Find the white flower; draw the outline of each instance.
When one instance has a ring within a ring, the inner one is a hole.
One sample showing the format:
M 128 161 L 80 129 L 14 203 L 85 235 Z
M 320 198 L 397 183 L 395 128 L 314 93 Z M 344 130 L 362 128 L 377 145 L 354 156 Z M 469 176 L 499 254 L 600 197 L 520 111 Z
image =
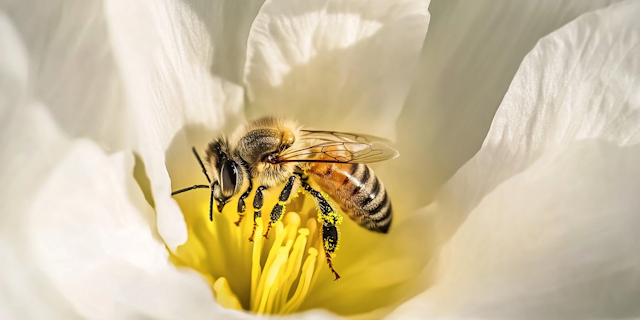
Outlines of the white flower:
M 431 3 L 433 22 L 419 57 L 429 18 L 426 1 L 305 1 L 286 0 L 235 2 L 91 0 L 77 3 L 64 0 L 57 2 L 5 1 L 0 8 L 0 248 L 0 318 L 155 318 L 166 319 L 245 318 L 253 315 L 233 310 L 228 288 L 217 288 L 215 298 L 209 283 L 197 271 L 173 265 L 185 241 L 192 250 L 193 228 L 214 228 L 211 224 L 190 222 L 203 208 L 196 192 L 178 203 L 169 196 L 172 188 L 190 185 L 203 179 L 188 148 L 201 147 L 217 133 L 227 133 L 244 120 L 265 114 L 291 116 L 310 126 L 396 137 L 402 157 L 375 168 L 393 196 L 397 216 L 390 235 L 371 235 L 345 222 L 338 260 L 343 278 L 336 284 L 324 268 L 300 310 L 309 318 L 340 315 L 401 318 L 637 318 L 640 270 L 638 229 L 640 217 L 640 92 L 637 85 L 640 78 L 640 4 L 627 1 L 579 16 L 606 4 L 597 2 L 483 4 L 445 1 Z M 203 255 L 206 263 L 235 256 L 223 238 L 219 256 Z M 481 147 L 480 142 L 498 105 L 498 110 Z M 244 264 L 230 260 L 230 271 Z

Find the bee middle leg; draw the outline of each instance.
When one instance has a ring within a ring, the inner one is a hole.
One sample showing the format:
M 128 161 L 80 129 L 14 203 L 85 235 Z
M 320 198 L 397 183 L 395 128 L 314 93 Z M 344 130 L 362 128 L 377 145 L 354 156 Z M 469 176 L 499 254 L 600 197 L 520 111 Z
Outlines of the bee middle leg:
M 245 193 L 243 193 L 239 199 L 238 204 L 237 211 L 238 215 L 238 219 L 235 223 L 238 227 L 244 217 L 244 213 L 246 209 L 245 201 L 246 199 L 250 194 L 252 190 L 252 183 L 250 179 L 249 180 L 249 184 L 248 188 Z
M 256 190 L 253 203 L 254 211 L 253 228 L 252 233 L 249 239 L 249 241 L 253 242 L 256 229 L 257 229 L 257 219 L 261 217 L 261 209 L 264 203 L 264 200 L 262 191 L 268 188 L 265 186 L 259 186 Z
M 278 203 L 276 204 L 272 210 L 266 231 L 263 236 L 268 239 L 268 235 L 273 223 L 275 223 L 281 219 L 284 213 L 286 204 L 289 199 L 293 189 L 294 188 L 297 175 L 291 175 L 288 180 L 285 186 L 280 194 Z

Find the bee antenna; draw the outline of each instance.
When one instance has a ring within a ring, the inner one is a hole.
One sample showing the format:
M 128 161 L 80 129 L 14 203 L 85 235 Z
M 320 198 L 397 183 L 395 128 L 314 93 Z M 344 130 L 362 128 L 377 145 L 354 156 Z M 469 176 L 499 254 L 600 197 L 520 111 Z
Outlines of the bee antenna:
M 204 165 L 198 153 L 197 152 L 195 147 L 192 147 L 192 150 L 196 158 L 199 163 L 202 170 L 202 171 L 207 179 L 207 180 L 211 185 L 211 181 L 208 175 Z
M 204 188 L 211 188 L 211 189 L 213 193 L 213 189 L 212 186 L 208 185 L 193 185 L 193 186 L 177 190 L 172 192 L 171 194 L 172 196 L 181 193 L 191 190 L 195 189 Z M 211 181 L 207 173 L 204 165 L 200 157 L 195 148 L 196 147 L 192 147 L 192 150 L 202 170 L 210 185 Z
M 171 194 L 172 196 L 177 194 L 185 192 L 190 190 L 202 188 L 210 188 L 210 186 L 208 185 L 195 185 L 193 186 L 177 190 L 172 192 Z

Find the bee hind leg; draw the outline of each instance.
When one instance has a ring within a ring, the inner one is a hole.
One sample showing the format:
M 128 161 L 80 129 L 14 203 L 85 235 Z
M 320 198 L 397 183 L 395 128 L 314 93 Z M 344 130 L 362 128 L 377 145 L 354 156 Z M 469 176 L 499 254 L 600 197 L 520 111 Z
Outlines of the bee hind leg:
M 323 245 L 325 253 L 327 263 L 331 271 L 335 277 L 334 282 L 341 278 L 335 269 L 334 270 L 331 253 L 332 254 L 337 250 L 339 241 L 339 230 L 336 225 L 323 226 L 322 231 Z
M 254 237 L 257 226 L 257 219 L 261 217 L 261 209 L 264 203 L 264 200 L 262 192 L 264 190 L 268 188 L 264 186 L 261 186 L 257 188 L 254 199 L 253 203 L 254 211 L 254 220 L 253 230 L 251 235 L 249 239 L 249 241 L 253 242 L 254 241 Z
M 271 213 L 266 232 L 263 236 L 268 239 L 268 235 L 273 223 L 275 223 L 281 219 L 284 214 L 286 204 L 289 199 L 293 189 L 294 188 L 297 175 L 291 175 L 288 180 L 285 186 L 280 194 L 278 203 L 274 207 Z
M 338 249 L 340 232 L 338 226 L 336 225 L 342 223 L 342 218 L 327 199 L 326 195 L 313 189 L 310 185 L 303 181 L 302 180 L 302 185 L 305 191 L 306 191 L 315 199 L 320 215 L 319 219 L 322 223 L 322 229 L 321 233 L 323 242 L 323 246 L 325 253 L 327 263 L 336 280 L 341 278 L 333 266 L 331 255 Z
M 250 194 L 252 190 L 252 183 L 250 179 L 249 181 L 249 185 L 247 190 L 243 193 L 239 199 L 238 204 L 237 210 L 238 214 L 238 219 L 235 223 L 236 226 L 239 226 L 241 222 L 244 217 L 244 213 L 246 209 L 245 201 L 246 199 Z

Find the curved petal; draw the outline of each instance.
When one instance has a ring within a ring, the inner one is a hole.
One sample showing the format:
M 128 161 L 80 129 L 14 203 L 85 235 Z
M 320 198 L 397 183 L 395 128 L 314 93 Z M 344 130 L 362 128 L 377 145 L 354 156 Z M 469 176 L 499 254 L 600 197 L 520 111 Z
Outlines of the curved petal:
M 0 122 L 9 118 L 10 107 L 14 106 L 26 95 L 28 76 L 28 56 L 18 33 L 13 24 L 9 19 L 4 12 L 0 10 L 0 48 L 4 49 L 0 52 Z
M 264 0 L 247 0 L 243 1 L 231 0 L 202 1 L 196 0 L 182 0 L 188 4 L 203 22 L 207 29 L 213 46 L 213 58 L 211 69 L 213 74 L 236 84 L 242 84 L 243 73 L 246 59 L 247 43 L 250 28 Z
M 27 50 L 30 71 L 29 78 L 29 92 L 52 110 L 52 114 L 63 126 L 65 131 L 72 136 L 86 136 L 101 142 L 108 148 L 115 149 L 124 145 L 130 133 L 127 129 L 126 105 L 124 105 L 123 88 L 107 38 L 108 31 L 102 1 L 87 1 L 80 3 L 62 0 L 54 1 L 28 1 L 4 1 L 1 5 L 13 22 Z
M 35 256 L 28 250 L 28 239 L 25 233 L 27 228 L 25 211 L 32 201 L 31 194 L 39 189 L 41 180 L 58 163 L 69 146 L 69 141 L 64 138 L 42 106 L 28 105 L 11 105 L 14 110 L 10 116 L 4 119 L 5 123 L 0 129 L 1 137 L 13 137 L 9 139 L 0 139 L 0 178 L 3 182 L 0 186 L 0 217 L 0 260 L 2 264 L 0 271 L 0 280 L 3 284 L 3 289 L 0 293 L 0 317 L 8 319 L 33 318 L 46 318 L 57 313 L 61 318 L 76 319 L 80 318 L 67 300 L 60 296 L 50 279 L 43 274 L 42 267 L 37 264 Z
M 150 118 L 160 118 L 158 122 L 177 123 L 185 118 L 196 123 L 216 126 L 225 112 L 214 103 L 216 80 L 208 74 L 213 57 L 213 47 L 203 23 L 189 5 L 176 0 L 137 2 L 92 0 L 78 3 L 66 0 L 46 1 L 7 1 L 2 5 L 20 33 L 30 56 L 32 71 L 31 92 L 50 108 L 54 116 L 72 136 L 90 137 L 112 150 L 132 145 L 137 139 L 137 122 Z M 141 79 L 148 81 L 146 93 L 154 97 L 158 103 L 157 115 L 152 112 L 133 112 L 137 107 Z M 165 118 L 166 104 L 171 104 L 179 119 Z
M 37 193 L 27 221 L 27 230 L 32 253 L 62 295 L 67 298 L 78 312 L 88 318 L 114 319 L 145 315 L 154 318 L 208 318 L 215 310 L 212 294 L 207 284 L 196 273 L 177 270 L 168 261 L 165 245 L 155 233 L 153 211 L 146 202 L 131 174 L 133 167 L 133 157 L 118 153 L 108 157 L 92 142 L 85 141 L 74 143 L 62 161 L 44 182 L 41 190 Z
M 528 168 L 499 185 L 482 199 L 441 252 L 433 286 L 396 311 L 394 317 L 399 319 L 422 318 L 426 316 L 452 318 L 553 319 L 595 319 L 634 318 L 640 316 L 637 298 L 640 293 L 640 260 L 637 253 L 640 248 L 640 198 L 636 195 L 640 187 L 640 146 L 622 147 L 598 139 L 573 143 L 547 152 Z
M 11 129 L 14 138 L 11 142 L 2 144 L 0 175 L 3 181 L 1 196 L 2 259 L 3 265 L 0 274 L 3 284 L 2 313 L 15 318 L 74 318 L 107 319 L 140 317 L 164 319 L 193 318 L 207 319 L 221 309 L 214 301 L 209 285 L 197 273 L 178 270 L 167 260 L 167 251 L 154 228 L 154 214 L 132 176 L 133 157 L 120 152 L 108 157 L 95 143 L 85 140 L 71 142 L 57 126 L 46 108 L 36 104 L 22 105 L 6 129 Z
M 64 315 L 64 318 L 77 319 L 78 315 L 65 300 L 58 295 L 50 280 L 43 276 L 36 264 L 33 256 L 25 252 L 23 231 L 24 221 L 23 211 L 30 201 L 26 195 L 38 188 L 39 178 L 47 173 L 60 158 L 62 153 L 68 146 L 67 140 L 61 138 L 59 132 L 47 117 L 38 112 L 24 112 L 28 107 L 25 100 L 27 91 L 28 65 L 26 51 L 17 30 L 5 14 L 0 10 L 0 45 L 3 49 L 0 58 L 0 124 L 0 178 L 3 182 L 0 186 L 0 256 L 2 263 L 0 270 L 0 280 L 3 284 L 3 289 L 0 293 L 0 318 L 7 319 L 32 318 L 45 318 L 53 314 Z M 30 148 L 33 144 L 42 148 Z
M 183 217 L 176 203 L 170 198 L 171 186 L 165 163 L 167 149 L 178 141 L 197 141 L 200 146 L 205 138 L 210 139 L 212 132 L 225 124 L 225 118 L 241 117 L 242 89 L 222 79 L 212 77 L 208 71 L 212 54 L 211 45 L 208 41 L 204 27 L 191 8 L 183 4 L 168 1 L 159 6 L 154 2 L 109 1 L 106 5 L 106 15 L 109 20 L 110 39 L 127 91 L 127 103 L 135 107 L 131 109 L 136 141 L 135 147 L 145 163 L 153 192 L 158 220 L 158 230 L 169 247 L 173 249 L 186 241 L 187 235 Z M 194 128 L 203 128 L 208 133 L 196 133 Z
M 525 55 L 533 48 L 539 39 L 582 14 L 608 5 L 611 0 L 526 1 L 490 1 L 433 0 L 429 9 L 432 15 L 432 20 L 417 67 L 417 76 L 397 123 L 398 145 L 401 157 L 385 167 L 385 174 L 391 178 L 387 184 L 390 190 L 416 190 L 405 197 L 410 212 L 431 202 L 435 194 L 452 175 L 479 150 L 496 111 Z M 413 170 L 419 166 L 422 170 Z
M 0 174 L 0 230 L 1 262 L 0 277 L 2 284 L 0 318 L 16 318 L 104 319 L 142 317 L 163 319 L 208 318 L 214 313 L 226 318 L 239 317 L 216 304 L 207 283 L 195 273 L 178 270 L 167 261 L 167 252 L 155 229 L 154 215 L 132 176 L 133 160 L 121 152 L 108 157 L 95 143 L 88 141 L 72 142 L 51 114 L 51 110 L 27 95 L 26 79 L 26 57 L 17 56 L 23 47 L 20 37 L 4 15 L 0 15 L 0 33 L 4 44 L 10 45 L 12 55 L 4 55 L 0 64 L 8 67 L 1 69 L 0 78 L 12 82 L 7 86 L 23 94 L 9 101 L 0 128 Z
M 247 60 L 244 78 L 250 103 L 247 109 L 250 116 L 269 115 L 292 117 L 311 127 L 376 134 L 393 138 L 395 121 L 399 114 L 408 92 L 412 73 L 429 23 L 428 0 L 373 1 L 339 1 L 329 0 L 306 2 L 291 0 L 266 1 L 259 13 L 249 33 Z
M 443 193 L 464 199 L 464 203 L 456 204 L 456 212 L 468 212 L 493 188 L 529 166 L 547 149 L 573 141 L 594 138 L 603 139 L 618 145 L 630 145 L 640 142 L 640 97 L 637 90 L 637 82 L 640 75 L 640 62 L 636 58 L 639 48 L 640 27 L 627 12 L 636 13 L 637 8 L 627 3 L 623 6 L 617 6 L 585 15 L 540 41 L 538 45 L 524 60 L 496 116 L 481 150 L 450 182 Z M 459 184 L 466 187 L 455 189 Z M 456 215 L 460 220 L 465 217 Z
M 16 25 L 30 54 L 31 78 L 29 91 L 49 108 L 66 133 L 76 137 L 90 137 L 111 151 L 133 147 L 145 162 L 155 198 L 160 233 L 172 249 L 186 240 L 184 222 L 176 204 L 169 198 L 170 184 L 165 164 L 165 151 L 178 132 L 186 127 L 203 127 L 210 131 L 220 128 L 225 122 L 225 118 L 241 117 L 242 89 L 224 80 L 212 77 L 210 73 L 213 50 L 206 28 L 189 5 L 178 1 L 108 1 L 94 0 L 77 3 L 65 0 L 53 1 L 18 1 L 5 4 L 8 13 Z
M 482 148 L 445 186 L 434 203 L 420 213 L 432 219 L 430 228 L 439 242 L 450 240 L 440 255 L 440 263 L 434 263 L 435 285 L 401 309 L 395 316 L 402 316 L 416 312 L 465 316 L 477 312 L 479 317 L 534 318 L 629 317 L 640 313 L 632 297 L 637 296 L 640 286 L 635 280 L 640 272 L 636 252 L 639 203 L 631 190 L 639 190 L 640 94 L 636 85 L 640 76 L 640 24 L 636 18 L 640 12 L 639 3 L 629 1 L 595 12 L 586 14 L 542 40 L 523 62 L 497 114 Z

